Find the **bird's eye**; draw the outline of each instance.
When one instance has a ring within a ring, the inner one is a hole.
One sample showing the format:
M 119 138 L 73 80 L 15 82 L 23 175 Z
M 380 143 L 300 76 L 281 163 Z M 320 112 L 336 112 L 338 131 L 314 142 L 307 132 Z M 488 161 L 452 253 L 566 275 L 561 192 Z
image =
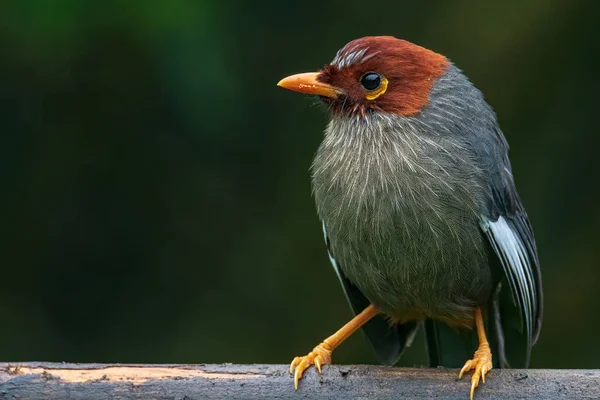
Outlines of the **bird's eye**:
M 362 87 L 366 90 L 371 92 L 377 90 L 381 86 L 382 78 L 379 74 L 372 72 L 366 72 L 360 79 L 360 83 Z

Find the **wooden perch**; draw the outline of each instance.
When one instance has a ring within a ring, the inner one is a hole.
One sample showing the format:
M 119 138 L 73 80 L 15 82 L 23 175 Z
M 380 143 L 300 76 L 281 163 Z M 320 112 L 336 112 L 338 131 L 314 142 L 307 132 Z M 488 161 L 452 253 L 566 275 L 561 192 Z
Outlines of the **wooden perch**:
M 98 400 L 109 399 L 179 400 L 222 399 L 352 399 L 357 398 L 380 399 L 400 398 L 405 399 L 468 399 L 470 375 L 457 382 L 458 371 L 445 369 L 398 368 L 366 365 L 326 366 L 321 376 L 312 368 L 307 371 L 295 393 L 287 365 L 235 365 L 229 364 L 163 365 L 78 364 L 29 362 L 25 363 L 0 363 L 0 399 L 38 399 L 51 400 L 88 399 Z M 494 370 L 490 372 L 486 380 L 476 391 L 475 400 L 494 399 L 600 399 L 600 370 Z

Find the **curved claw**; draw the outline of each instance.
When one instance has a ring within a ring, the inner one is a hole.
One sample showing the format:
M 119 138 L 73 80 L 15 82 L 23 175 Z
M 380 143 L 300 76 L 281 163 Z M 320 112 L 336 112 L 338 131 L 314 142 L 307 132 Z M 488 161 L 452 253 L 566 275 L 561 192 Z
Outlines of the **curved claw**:
M 476 351 L 473 359 L 466 361 L 459 374 L 459 380 L 465 372 L 475 369 L 471 379 L 470 399 L 473 400 L 474 392 L 479 385 L 480 380 L 485 384 L 485 374 L 492 369 L 492 360 L 491 353 L 488 346 L 483 346 Z
M 331 353 L 332 351 L 327 343 L 322 343 L 315 347 L 312 352 L 302 357 L 295 357 L 291 363 L 290 368 L 290 373 L 294 372 L 294 387 L 297 391 L 299 381 L 302 377 L 305 370 L 309 368 L 311 365 L 315 365 L 319 373 L 322 373 L 322 366 L 331 363 Z
M 291 363 L 290 365 L 289 372 L 291 375 L 293 372 L 294 367 L 298 365 L 300 362 L 300 357 L 295 357 Z
M 322 358 L 319 354 L 316 358 L 315 356 L 314 362 L 315 366 L 320 374 L 322 374 L 321 363 L 321 358 Z
M 296 391 L 298 389 L 298 385 L 299 379 L 301 379 L 303 375 L 303 372 L 312 364 L 305 358 L 299 363 L 301 364 L 298 364 L 294 373 L 294 387 Z
M 459 379 L 461 379 L 464 373 L 470 370 L 471 368 L 471 366 L 472 360 L 467 360 L 461 370 L 459 374 L 458 380 Z

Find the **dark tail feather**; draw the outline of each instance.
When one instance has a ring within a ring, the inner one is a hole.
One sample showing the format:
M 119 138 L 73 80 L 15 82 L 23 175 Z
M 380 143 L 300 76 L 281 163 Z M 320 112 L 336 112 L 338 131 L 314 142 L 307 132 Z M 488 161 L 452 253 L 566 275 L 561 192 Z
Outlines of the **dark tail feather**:
M 434 367 L 441 366 L 451 368 L 461 368 L 467 360 L 472 358 L 474 351 L 478 348 L 477 335 L 475 330 L 454 329 L 449 327 L 443 322 L 431 320 L 425 320 L 425 327 L 426 339 L 429 362 L 429 366 Z
M 371 346 L 375 354 L 377 361 L 381 364 L 393 365 L 397 363 L 406 347 L 410 346 L 419 326 L 417 322 L 412 322 L 391 326 L 385 317 L 377 316 L 364 325 L 362 329 L 368 342 Z
M 441 366 L 451 368 L 461 368 L 467 360 L 471 359 L 478 346 L 478 339 L 476 329 L 454 329 L 439 321 L 427 320 L 425 324 L 426 341 L 429 361 L 431 367 Z M 501 313 L 499 297 L 497 294 L 491 301 L 487 309 L 484 313 L 484 324 L 486 328 L 486 334 L 492 353 L 494 368 L 505 368 L 509 366 L 505 346 L 506 341 L 513 338 L 505 337 L 500 317 Z M 514 354 L 525 354 L 522 349 L 514 348 Z M 523 363 L 517 363 L 518 368 Z
M 491 349 L 496 349 L 497 357 L 494 358 L 494 366 L 496 366 L 496 360 L 502 368 L 528 368 L 531 351 L 531 345 L 528 340 L 528 336 L 525 331 L 520 316 L 519 311 L 516 307 L 507 283 L 499 284 L 488 311 L 490 326 L 487 331 L 493 333 L 490 343 L 496 345 Z

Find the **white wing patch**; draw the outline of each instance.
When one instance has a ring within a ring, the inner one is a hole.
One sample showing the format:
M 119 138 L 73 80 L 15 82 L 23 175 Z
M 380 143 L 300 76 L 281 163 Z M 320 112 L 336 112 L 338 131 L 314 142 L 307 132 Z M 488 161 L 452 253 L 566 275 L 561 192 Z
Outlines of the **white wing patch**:
M 530 340 L 532 340 L 534 319 L 537 314 L 538 306 L 538 300 L 536 296 L 536 284 L 533 274 L 533 264 L 526 246 L 521 238 L 516 231 L 512 228 L 504 217 L 500 216 L 497 221 L 494 222 L 485 217 L 481 217 L 481 227 L 488 237 L 496 254 L 497 254 L 500 260 L 512 291 L 513 297 L 519 305 L 525 320 L 526 332 Z
M 337 275 L 339 280 L 343 283 L 342 281 L 342 277 L 340 273 L 339 268 L 336 261 L 333 257 L 329 248 L 329 240 L 327 234 L 326 228 L 324 222 L 322 222 L 324 237 L 325 242 L 327 245 L 327 252 L 331 263 Z M 345 288 L 343 284 L 344 290 L 345 293 Z

